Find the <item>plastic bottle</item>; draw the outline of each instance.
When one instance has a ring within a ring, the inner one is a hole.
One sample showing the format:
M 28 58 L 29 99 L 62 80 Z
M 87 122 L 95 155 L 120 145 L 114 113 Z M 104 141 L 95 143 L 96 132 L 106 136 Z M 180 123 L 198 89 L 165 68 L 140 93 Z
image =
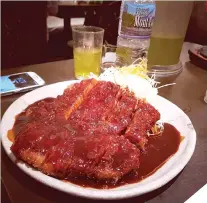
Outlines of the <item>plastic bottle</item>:
M 126 1 L 123 0 L 122 2 L 120 15 L 118 36 L 117 43 L 117 61 L 121 62 L 122 65 L 129 65 L 141 57 L 146 57 L 147 51 L 149 47 L 152 28 L 153 23 L 155 16 L 155 8 L 156 10 L 155 2 L 152 0 L 145 1 L 145 0 Z

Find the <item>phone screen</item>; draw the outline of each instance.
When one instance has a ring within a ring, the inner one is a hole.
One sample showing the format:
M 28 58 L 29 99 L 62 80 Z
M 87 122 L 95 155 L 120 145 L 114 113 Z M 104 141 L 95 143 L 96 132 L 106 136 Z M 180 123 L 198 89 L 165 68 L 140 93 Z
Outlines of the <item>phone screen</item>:
M 22 73 L 15 75 L 1 76 L 1 82 L 0 80 L 1 88 L 1 93 L 11 91 L 18 89 L 19 89 L 30 86 L 36 85 L 38 84 L 29 74 L 25 73 Z

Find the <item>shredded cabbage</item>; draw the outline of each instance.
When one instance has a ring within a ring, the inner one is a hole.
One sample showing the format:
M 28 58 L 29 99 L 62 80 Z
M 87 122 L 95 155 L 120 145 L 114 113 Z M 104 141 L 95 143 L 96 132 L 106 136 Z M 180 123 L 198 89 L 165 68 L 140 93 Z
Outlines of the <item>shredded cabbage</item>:
M 158 83 L 154 80 L 154 76 L 150 78 L 147 74 L 147 59 L 143 59 L 142 58 L 138 64 L 133 64 L 129 66 L 119 67 L 115 67 L 107 68 L 98 78 L 99 80 L 110 81 L 120 85 L 120 86 L 124 88 L 128 87 L 130 91 L 134 92 L 134 93 L 137 98 L 141 98 L 146 99 L 149 103 L 155 95 L 157 95 L 158 92 L 156 87 Z

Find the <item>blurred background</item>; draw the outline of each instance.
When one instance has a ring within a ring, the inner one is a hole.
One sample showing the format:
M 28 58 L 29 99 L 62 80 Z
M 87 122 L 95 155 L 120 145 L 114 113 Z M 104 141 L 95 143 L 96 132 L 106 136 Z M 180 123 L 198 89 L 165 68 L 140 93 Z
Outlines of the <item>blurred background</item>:
M 1 26 L 2 61 L 1 68 L 11 68 L 23 65 L 35 64 L 73 58 L 72 41 L 72 36 L 71 27 L 78 25 L 91 25 L 101 27 L 105 29 L 104 42 L 114 45 L 116 45 L 118 33 L 118 27 L 120 12 L 121 1 L 74 1 L 26 1 L 1 1 L 1 17 L 2 21 Z M 185 41 L 192 42 L 203 45 L 207 45 L 207 7 L 205 1 L 195 1 L 187 31 L 185 38 Z

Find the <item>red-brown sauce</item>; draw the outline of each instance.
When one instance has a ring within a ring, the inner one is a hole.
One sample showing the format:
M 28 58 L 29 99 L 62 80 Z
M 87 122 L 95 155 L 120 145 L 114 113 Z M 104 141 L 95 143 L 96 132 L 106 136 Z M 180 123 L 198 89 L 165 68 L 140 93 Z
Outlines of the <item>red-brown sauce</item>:
M 103 188 L 112 188 L 127 184 L 139 182 L 140 181 L 151 175 L 159 169 L 170 157 L 176 153 L 183 138 L 175 127 L 165 122 L 164 127 L 164 132 L 160 135 L 156 136 L 152 136 L 149 138 L 148 145 L 146 152 L 147 153 L 141 153 L 140 160 L 140 168 L 136 171 L 133 172 L 126 175 L 118 182 L 114 184 L 113 182 L 102 182 L 85 178 L 75 178 L 68 180 L 68 181 L 73 183 L 84 187 Z
M 38 105 L 39 101 L 36 102 L 30 105 L 22 112 L 15 117 L 15 121 L 14 125 L 12 129 L 8 131 L 8 135 L 7 136 L 9 140 L 13 142 L 15 139 L 15 135 L 17 135 L 24 125 L 25 125 L 30 121 L 30 117 L 26 115 L 26 110 L 32 107 L 37 108 L 38 108 Z M 47 98 L 46 98 L 40 101 L 44 101 L 48 103 L 52 102 L 56 99 L 54 98 L 49 98 L 51 97 Z
M 173 155 L 176 153 L 183 138 L 175 127 L 165 122 L 164 127 L 164 131 L 161 135 L 149 137 L 149 140 L 147 146 L 146 153 L 141 153 L 140 158 L 140 167 L 138 170 L 124 176 L 122 179 L 115 183 L 113 182 L 103 182 L 86 178 L 72 178 L 66 181 L 68 181 L 78 185 L 85 187 L 102 188 L 112 188 L 123 185 L 138 182 L 154 173 L 158 169 Z M 17 116 L 16 115 L 16 120 L 12 130 L 8 130 L 8 139 L 13 142 L 15 138 L 15 136 L 24 125 L 28 122 L 28 118 L 24 111 Z M 48 98 L 44 100 L 51 103 L 54 99 L 53 98 Z M 30 105 L 29 107 L 37 105 L 37 103 Z

